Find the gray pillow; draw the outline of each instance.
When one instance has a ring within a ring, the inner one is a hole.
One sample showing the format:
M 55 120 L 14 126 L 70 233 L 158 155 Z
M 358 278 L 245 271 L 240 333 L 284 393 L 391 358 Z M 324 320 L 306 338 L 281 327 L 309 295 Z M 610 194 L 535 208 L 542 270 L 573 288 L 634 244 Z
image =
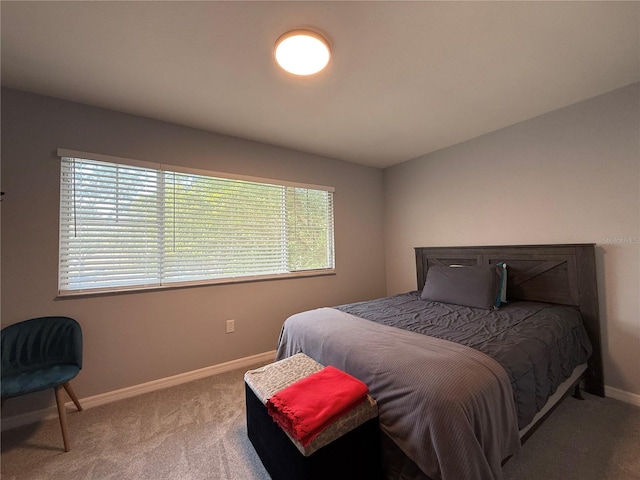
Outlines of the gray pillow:
M 421 295 L 421 299 L 471 307 L 487 309 L 493 309 L 496 305 L 496 301 L 500 294 L 500 276 L 495 265 L 483 265 L 481 266 L 458 266 L 454 267 L 442 266 L 433 266 L 428 269 L 425 284 Z

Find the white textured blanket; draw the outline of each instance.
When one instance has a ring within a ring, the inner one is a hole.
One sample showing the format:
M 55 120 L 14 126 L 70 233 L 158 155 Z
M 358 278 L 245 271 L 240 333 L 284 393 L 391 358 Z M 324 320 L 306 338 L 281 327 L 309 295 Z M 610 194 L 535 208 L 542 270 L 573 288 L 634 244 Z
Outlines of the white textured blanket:
M 516 413 L 510 381 L 505 371 L 495 360 L 471 348 L 451 342 L 382 325 L 330 308 L 322 308 L 290 316 L 284 324 L 277 352 L 277 360 L 302 352 L 324 365 L 332 365 L 358 378 L 369 386 L 371 396 L 378 402 L 381 429 L 433 480 L 498 480 L 502 478 L 501 461 L 520 450 Z

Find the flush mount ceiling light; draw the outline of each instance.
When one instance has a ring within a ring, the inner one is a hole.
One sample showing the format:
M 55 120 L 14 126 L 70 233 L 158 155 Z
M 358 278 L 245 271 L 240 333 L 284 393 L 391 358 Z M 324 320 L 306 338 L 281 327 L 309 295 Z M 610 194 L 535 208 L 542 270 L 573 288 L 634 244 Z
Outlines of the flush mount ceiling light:
M 330 49 L 327 41 L 320 35 L 314 32 L 307 30 L 294 30 L 286 33 L 279 37 L 275 45 L 275 58 L 280 67 L 293 74 L 302 76 L 315 74 L 325 68 L 329 61 L 330 57 Z

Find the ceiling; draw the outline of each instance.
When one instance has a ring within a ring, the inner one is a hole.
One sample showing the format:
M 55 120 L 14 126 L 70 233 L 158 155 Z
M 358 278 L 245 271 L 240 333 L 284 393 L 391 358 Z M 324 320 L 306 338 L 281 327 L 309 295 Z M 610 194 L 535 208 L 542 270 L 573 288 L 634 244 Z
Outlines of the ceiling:
M 17 2 L 1 1 L 1 50 L 2 82 L 4 86 L 139 115 L 380 168 L 390 166 L 600 94 L 640 80 L 640 2 L 377 2 L 245 1 Z M 307 26 L 327 35 L 334 55 L 326 71 L 311 77 L 295 77 L 277 69 L 271 52 L 276 39 L 286 31 Z

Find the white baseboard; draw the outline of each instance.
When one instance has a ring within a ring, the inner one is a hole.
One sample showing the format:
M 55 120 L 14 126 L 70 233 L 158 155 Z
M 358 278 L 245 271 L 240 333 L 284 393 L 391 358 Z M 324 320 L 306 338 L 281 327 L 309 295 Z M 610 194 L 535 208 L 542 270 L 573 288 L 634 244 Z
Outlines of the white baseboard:
M 133 386 L 80 399 L 82 406 L 86 409 L 106 404 L 189 382 L 236 369 L 248 367 L 260 363 L 269 363 L 275 359 L 275 350 L 251 356 L 160 379 Z M 57 407 L 52 407 L 10 417 L 2 420 L 1 431 L 8 430 L 32 423 L 57 418 Z M 640 407 L 640 395 L 605 385 L 605 396 L 612 398 Z M 75 410 L 75 407 L 71 401 L 65 405 L 71 410 Z
M 275 360 L 275 350 L 211 366 L 121 389 L 80 399 L 81 406 L 86 409 L 106 404 L 189 382 L 241 368 L 246 368 L 259 363 L 269 363 Z M 51 419 L 58 417 L 56 406 L 10 417 L 2 420 L 1 431 L 9 430 L 28 424 Z M 70 401 L 65 404 L 70 409 L 75 411 L 74 403 Z
M 605 396 L 609 397 L 640 407 L 640 395 L 629 392 L 612 387 L 605 385 Z

